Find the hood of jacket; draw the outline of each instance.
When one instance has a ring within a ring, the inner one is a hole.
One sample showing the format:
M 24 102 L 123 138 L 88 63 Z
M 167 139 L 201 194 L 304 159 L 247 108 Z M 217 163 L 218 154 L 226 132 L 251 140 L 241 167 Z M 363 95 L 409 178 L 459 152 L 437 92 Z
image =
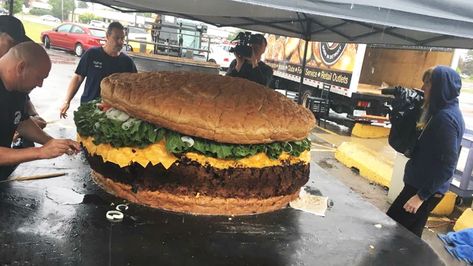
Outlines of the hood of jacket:
M 445 66 L 436 66 L 432 73 L 432 85 L 430 93 L 430 101 L 429 110 L 431 114 L 436 114 L 440 110 L 452 104 L 457 104 L 460 91 L 462 85 L 460 76 L 452 68 Z

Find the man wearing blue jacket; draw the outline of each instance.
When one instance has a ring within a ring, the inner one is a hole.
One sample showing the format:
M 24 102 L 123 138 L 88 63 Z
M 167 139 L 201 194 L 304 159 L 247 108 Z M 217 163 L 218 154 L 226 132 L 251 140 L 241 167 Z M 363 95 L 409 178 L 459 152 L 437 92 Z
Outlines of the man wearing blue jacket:
M 458 99 L 461 87 L 461 77 L 452 69 L 445 66 L 438 66 L 433 69 L 430 80 L 424 80 L 425 108 L 429 117 L 418 138 L 412 157 L 406 164 L 404 176 L 404 187 L 387 212 L 388 215 L 412 232 L 420 237 L 430 213 L 440 201 L 448 190 L 457 162 L 465 126 L 459 106 Z

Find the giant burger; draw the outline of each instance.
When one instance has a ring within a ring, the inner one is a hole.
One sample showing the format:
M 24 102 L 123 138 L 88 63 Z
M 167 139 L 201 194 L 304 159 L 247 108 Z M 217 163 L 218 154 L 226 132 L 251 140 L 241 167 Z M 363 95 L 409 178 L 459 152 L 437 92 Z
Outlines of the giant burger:
M 119 73 L 111 75 L 101 82 L 101 100 L 83 104 L 75 113 L 74 119 L 77 127 L 79 140 L 84 148 L 95 182 L 110 193 L 133 202 L 170 211 L 210 215 L 243 215 L 267 212 L 285 207 L 290 201 L 298 197 L 299 190 L 309 179 L 310 142 L 307 138 L 316 121 L 309 110 L 296 104 L 281 94 L 258 84 L 244 79 L 199 73 L 183 72 L 157 72 L 152 73 Z

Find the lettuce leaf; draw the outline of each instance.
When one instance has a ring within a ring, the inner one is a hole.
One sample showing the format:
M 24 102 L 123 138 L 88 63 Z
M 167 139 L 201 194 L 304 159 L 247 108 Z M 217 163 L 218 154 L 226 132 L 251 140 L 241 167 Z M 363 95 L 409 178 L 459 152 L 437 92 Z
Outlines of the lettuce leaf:
M 276 142 L 268 144 L 226 144 L 195 137 L 191 137 L 193 141 L 193 146 L 183 140 L 183 135 L 177 132 L 140 120 L 134 118 L 130 118 L 125 121 L 120 121 L 107 118 L 105 112 L 101 111 L 99 107 L 101 100 L 95 100 L 81 105 L 78 110 L 74 112 L 74 119 L 79 135 L 86 137 L 93 137 L 95 144 L 107 143 L 115 147 L 135 147 L 142 148 L 165 139 L 167 151 L 176 155 L 188 152 L 195 152 L 210 157 L 222 159 L 239 159 L 251 156 L 261 152 L 265 152 L 269 158 L 276 159 L 280 156 L 283 151 L 297 157 L 303 152 L 310 149 L 310 140 L 306 139 L 298 141 L 288 142 Z

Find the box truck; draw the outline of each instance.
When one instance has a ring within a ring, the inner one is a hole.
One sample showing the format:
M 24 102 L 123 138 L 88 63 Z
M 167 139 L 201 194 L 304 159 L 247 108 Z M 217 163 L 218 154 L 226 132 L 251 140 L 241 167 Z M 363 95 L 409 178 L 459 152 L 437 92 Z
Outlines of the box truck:
M 338 113 L 347 113 L 349 118 L 355 121 L 372 122 L 380 122 L 387 121 L 386 117 L 391 96 L 381 95 L 381 88 L 400 86 L 411 88 L 420 88 L 422 84 L 422 75 L 425 69 L 439 64 L 455 66 L 454 49 L 411 47 L 368 46 L 364 44 L 320 42 L 309 42 L 306 57 L 305 73 L 300 98 L 301 103 L 308 107 L 313 96 L 319 99 L 326 97 L 329 108 Z M 275 70 L 271 87 L 286 92 L 299 92 L 305 45 L 305 41 L 300 39 L 267 34 L 268 45 L 263 60 Z

